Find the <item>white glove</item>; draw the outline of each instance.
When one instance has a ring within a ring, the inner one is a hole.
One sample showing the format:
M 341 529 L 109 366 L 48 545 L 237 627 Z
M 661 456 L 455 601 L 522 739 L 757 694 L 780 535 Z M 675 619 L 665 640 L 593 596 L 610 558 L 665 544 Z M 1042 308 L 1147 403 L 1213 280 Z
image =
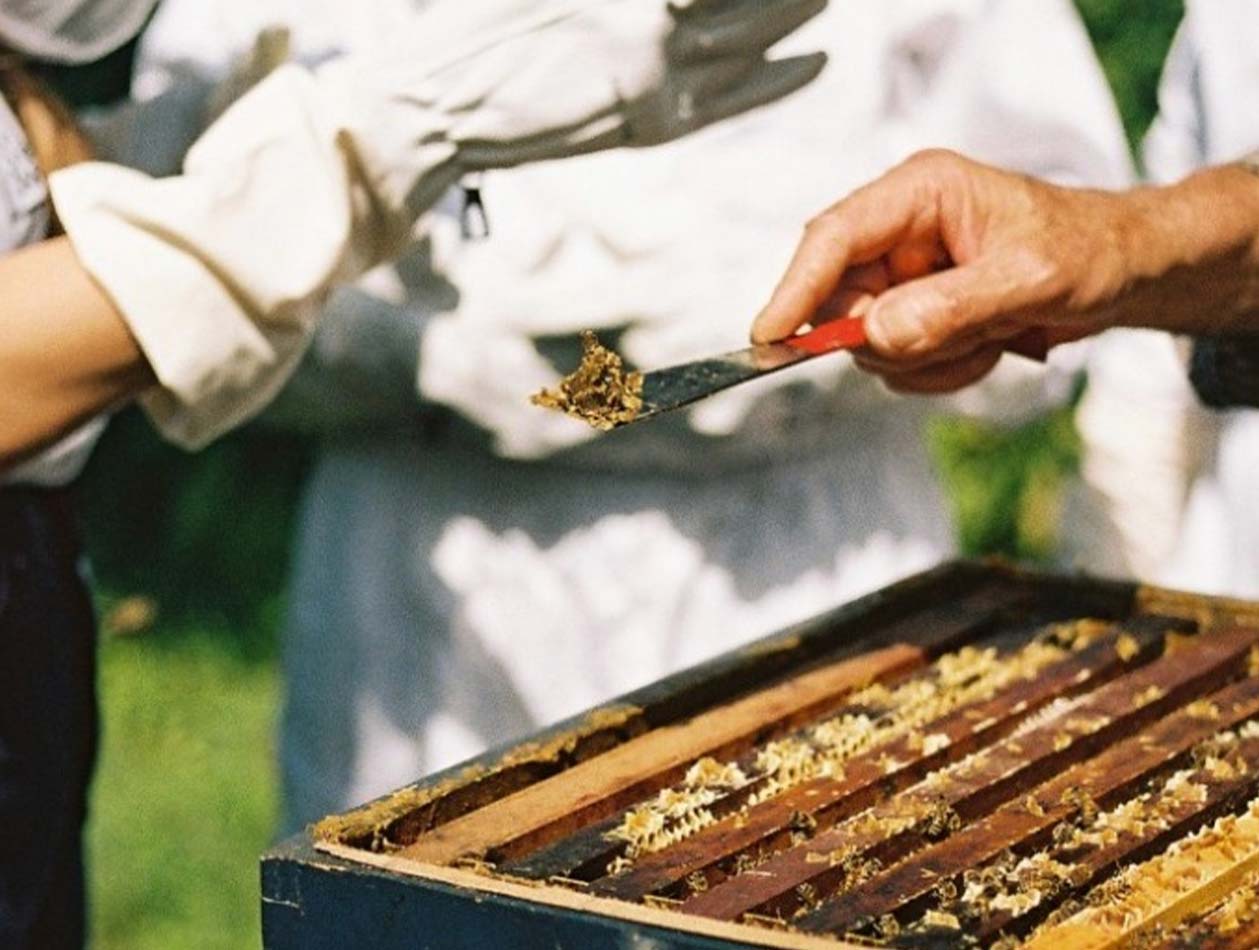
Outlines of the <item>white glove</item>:
M 190 147 L 227 108 L 290 58 L 290 35 L 287 29 L 278 27 L 261 30 L 250 49 L 231 63 L 224 78 L 216 82 L 178 62 L 168 67 L 160 78 L 165 87 L 157 95 L 81 111 L 77 117 L 102 161 L 126 165 L 155 176 L 177 175 Z
M 422 42 L 405 44 L 389 56 L 333 61 L 313 74 L 295 66 L 284 66 L 228 110 L 190 151 L 183 176 L 159 181 L 109 164 L 81 165 L 55 176 L 50 184 L 57 209 L 83 263 L 117 303 L 154 370 L 161 387 L 141 400 L 163 433 L 181 444 L 197 447 L 256 412 L 280 387 L 307 345 L 325 291 L 402 249 L 416 218 L 465 173 L 623 145 L 654 145 L 781 96 L 812 80 L 825 62 L 821 54 L 767 63 L 765 49 L 822 10 L 827 0 L 699 0 L 662 6 L 652 0 L 480 0 L 475 4 L 448 5 L 414 21 Z

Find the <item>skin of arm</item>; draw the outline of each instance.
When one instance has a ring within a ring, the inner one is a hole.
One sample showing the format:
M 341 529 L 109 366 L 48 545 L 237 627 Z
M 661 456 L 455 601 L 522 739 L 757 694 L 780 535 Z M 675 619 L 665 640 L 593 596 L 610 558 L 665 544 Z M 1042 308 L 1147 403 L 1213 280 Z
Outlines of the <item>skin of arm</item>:
M 153 382 L 147 363 L 114 305 L 82 267 L 68 239 L 60 236 L 0 257 L 0 421 L 0 473 L 38 451 L 104 409 L 108 409 L 139 393 Z M 91 158 L 91 149 L 69 112 L 45 86 L 12 63 L 0 68 L 0 92 L 19 119 L 40 170 L 45 174 Z
M 82 268 L 68 239 L 61 237 L 34 244 L 0 259 L 0 397 L 0 473 L 103 410 L 114 407 L 153 385 L 152 373 L 137 344 L 111 300 Z
M 948 151 L 918 154 L 811 220 L 787 272 L 752 329 L 755 342 L 781 339 L 805 324 L 848 314 L 864 315 L 870 346 L 857 361 L 898 391 L 928 393 L 951 391 L 977 381 L 991 370 L 1011 341 L 1035 330 L 1051 345 L 1123 325 L 1199 335 L 1259 333 L 1259 169 L 1245 162 L 1208 169 L 1170 186 L 1113 192 L 1059 187 L 971 161 Z

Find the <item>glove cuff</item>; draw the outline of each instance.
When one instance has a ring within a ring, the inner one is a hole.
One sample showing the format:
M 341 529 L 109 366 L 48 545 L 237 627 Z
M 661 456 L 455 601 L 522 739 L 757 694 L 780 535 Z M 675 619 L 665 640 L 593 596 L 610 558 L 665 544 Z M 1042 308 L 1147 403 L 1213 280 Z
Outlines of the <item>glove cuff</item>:
M 51 186 L 56 204 L 81 263 L 115 303 L 153 370 L 160 387 L 139 400 L 165 437 L 187 448 L 197 449 L 253 414 L 280 385 L 301 354 L 312 319 L 313 308 L 292 308 L 286 321 L 257 322 L 224 275 L 215 273 L 215 264 L 174 235 L 164 233 L 155 221 L 132 218 L 131 211 L 168 200 L 178 202 L 182 179 L 155 180 L 121 167 L 95 163 L 73 167 L 52 177 Z
M 1242 336 L 1228 337 L 1202 337 L 1195 341 L 1190 367 L 1190 379 L 1195 390 L 1204 404 L 1212 408 L 1223 409 L 1243 407 L 1252 408 L 1259 407 L 1259 338 Z

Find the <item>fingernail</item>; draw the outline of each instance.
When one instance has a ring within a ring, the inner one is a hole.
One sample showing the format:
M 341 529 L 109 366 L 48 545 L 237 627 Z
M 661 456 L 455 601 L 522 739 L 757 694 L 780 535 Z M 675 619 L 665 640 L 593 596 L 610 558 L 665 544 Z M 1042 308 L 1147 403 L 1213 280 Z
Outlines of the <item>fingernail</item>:
M 865 317 L 870 311 L 876 299 L 873 295 L 867 294 L 861 297 L 849 308 L 848 313 L 844 316 L 857 317 Z
M 775 303 L 777 299 L 777 294 L 765 306 L 756 317 L 751 327 L 751 341 L 756 344 L 775 342 L 781 335 L 774 332 L 776 327 L 779 322 L 775 314 Z
M 864 315 L 864 323 L 867 339 L 872 350 L 880 354 L 888 355 L 896 353 L 895 337 L 894 333 L 889 332 L 888 321 L 882 310 L 875 310 Z

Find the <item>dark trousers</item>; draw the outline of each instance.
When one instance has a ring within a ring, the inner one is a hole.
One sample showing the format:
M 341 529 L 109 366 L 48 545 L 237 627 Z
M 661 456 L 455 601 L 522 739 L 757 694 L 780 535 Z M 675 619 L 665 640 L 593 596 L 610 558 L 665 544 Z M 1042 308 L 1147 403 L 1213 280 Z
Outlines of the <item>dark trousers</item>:
M 10 950 L 57 950 L 82 947 L 86 938 L 82 832 L 97 741 L 95 674 L 95 622 L 89 595 L 79 571 L 80 546 L 72 508 L 65 492 L 0 487 L 0 947 Z

